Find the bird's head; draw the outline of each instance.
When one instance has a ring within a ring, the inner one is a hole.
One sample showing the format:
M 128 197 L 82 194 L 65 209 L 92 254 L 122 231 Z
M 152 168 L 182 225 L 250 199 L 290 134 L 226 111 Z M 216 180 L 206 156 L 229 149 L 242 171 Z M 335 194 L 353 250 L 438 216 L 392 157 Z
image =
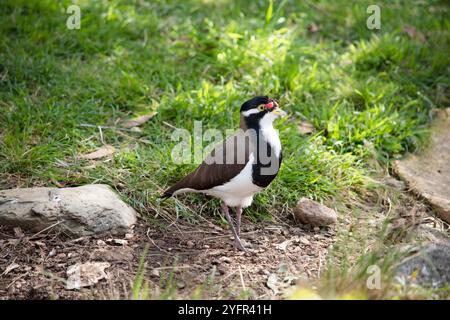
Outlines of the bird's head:
M 286 116 L 286 112 L 281 109 L 276 101 L 266 96 L 257 96 L 247 101 L 242 105 L 240 110 L 241 116 L 241 124 L 244 123 L 247 128 L 252 128 L 261 127 L 267 125 L 271 125 L 276 118 Z

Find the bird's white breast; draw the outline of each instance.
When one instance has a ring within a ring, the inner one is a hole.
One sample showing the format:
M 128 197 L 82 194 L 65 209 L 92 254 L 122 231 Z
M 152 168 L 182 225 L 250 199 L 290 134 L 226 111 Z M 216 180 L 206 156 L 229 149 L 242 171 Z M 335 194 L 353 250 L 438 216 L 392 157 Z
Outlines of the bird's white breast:
M 217 197 L 223 200 L 226 205 L 233 207 L 239 206 L 244 207 L 250 206 L 253 199 L 253 195 L 262 189 L 262 188 L 254 184 L 252 180 L 252 167 L 254 160 L 253 152 L 249 155 L 249 160 L 246 165 L 240 173 L 229 181 L 223 185 L 214 187 L 204 192 L 210 195 Z
M 264 139 L 267 141 L 274 152 L 277 159 L 280 155 L 281 149 L 281 144 L 277 130 L 273 127 L 273 120 L 277 117 L 271 113 L 268 113 L 261 119 L 260 124 L 260 131 Z

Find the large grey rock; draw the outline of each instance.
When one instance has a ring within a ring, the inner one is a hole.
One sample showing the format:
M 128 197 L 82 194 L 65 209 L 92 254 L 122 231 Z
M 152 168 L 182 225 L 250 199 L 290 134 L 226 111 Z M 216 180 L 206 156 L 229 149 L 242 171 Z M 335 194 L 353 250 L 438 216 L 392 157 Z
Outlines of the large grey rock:
M 301 198 L 294 209 L 294 214 L 295 220 L 303 224 L 309 224 L 316 227 L 329 225 L 336 223 L 337 219 L 337 215 L 335 211 L 317 202 L 307 198 Z
M 81 236 L 105 233 L 122 234 L 128 231 L 131 226 L 136 222 L 136 213 L 133 208 L 124 203 L 116 193 L 107 185 L 86 185 L 81 187 L 67 188 L 29 188 L 4 190 L 0 191 L 0 224 L 17 226 L 37 232 L 50 227 L 74 236 Z
M 409 281 L 417 282 L 423 286 L 438 288 L 450 285 L 450 245 L 445 243 L 438 243 L 436 244 L 430 244 L 420 249 L 418 253 L 402 262 L 397 269 L 397 276 L 402 282 Z
M 440 110 L 436 112 L 437 117 L 432 126 L 431 131 L 431 139 L 429 147 L 423 152 L 419 154 L 409 154 L 403 159 L 395 162 L 394 168 L 400 178 L 406 182 L 411 190 L 425 199 L 434 207 L 440 218 L 450 224 L 450 107 L 445 110 Z

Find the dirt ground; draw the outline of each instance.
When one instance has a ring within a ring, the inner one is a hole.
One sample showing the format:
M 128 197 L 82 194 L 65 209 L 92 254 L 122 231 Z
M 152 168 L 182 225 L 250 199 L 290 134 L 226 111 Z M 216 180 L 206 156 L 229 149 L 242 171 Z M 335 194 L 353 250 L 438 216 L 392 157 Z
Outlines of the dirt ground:
M 139 266 L 139 262 L 148 244 L 148 252 L 145 259 L 145 279 L 148 285 L 150 298 L 191 298 L 199 295 L 203 298 L 235 298 L 266 299 L 280 298 L 284 290 L 299 281 L 318 277 L 325 266 L 327 252 L 335 237 L 335 227 L 318 229 L 295 225 L 295 222 L 253 224 L 243 220 L 243 238 L 250 248 L 246 253 L 233 250 L 231 232 L 210 222 L 194 225 L 181 222 L 173 225 L 164 231 L 159 230 L 140 219 L 132 234 L 125 235 L 126 244 L 116 245 L 109 235 L 101 238 L 88 237 L 69 239 L 61 234 L 42 234 L 34 235 L 17 228 L 0 226 L 0 299 L 126 299 L 132 297 L 132 288 Z M 107 279 L 100 280 L 96 285 L 78 290 L 65 289 L 66 272 L 69 266 L 86 261 L 107 262 L 111 265 L 106 269 Z

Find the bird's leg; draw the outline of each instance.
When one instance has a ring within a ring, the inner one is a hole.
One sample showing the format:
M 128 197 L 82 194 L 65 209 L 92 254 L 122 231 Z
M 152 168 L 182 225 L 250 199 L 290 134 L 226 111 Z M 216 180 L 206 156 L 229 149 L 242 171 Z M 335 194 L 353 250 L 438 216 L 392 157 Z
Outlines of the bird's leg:
M 234 227 L 232 219 L 229 213 L 229 211 L 228 206 L 224 203 L 222 203 L 221 206 L 223 212 L 229 224 L 232 231 L 233 235 L 235 239 L 235 245 L 239 250 L 246 251 L 243 245 L 242 244 L 238 234 L 237 233 Z
M 236 227 L 237 235 L 240 236 L 241 219 L 242 211 L 242 207 L 238 206 L 237 208 L 236 206 Z

